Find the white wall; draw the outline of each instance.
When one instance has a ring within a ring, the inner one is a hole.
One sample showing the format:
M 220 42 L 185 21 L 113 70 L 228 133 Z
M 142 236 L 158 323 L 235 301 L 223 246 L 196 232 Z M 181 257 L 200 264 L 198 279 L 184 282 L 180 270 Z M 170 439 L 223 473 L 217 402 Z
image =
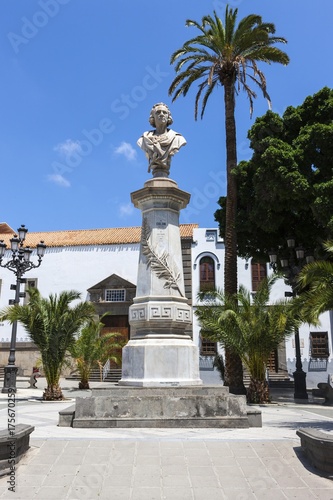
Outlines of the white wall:
M 38 278 L 38 288 L 43 296 L 47 296 L 51 293 L 59 293 L 65 290 L 76 290 L 80 292 L 83 300 L 87 300 L 88 296 L 87 289 L 108 277 L 112 274 L 116 274 L 136 285 L 137 278 L 137 267 L 139 255 L 139 244 L 126 244 L 122 245 L 115 245 L 77 246 L 47 248 L 41 266 L 26 273 L 23 277 L 29 279 Z M 0 277 L 2 284 L 0 295 L 0 310 L 8 305 L 8 299 L 14 299 L 15 291 L 10 290 L 10 284 L 15 282 L 16 278 L 13 272 L 6 269 L 0 268 Z M 0 323 L 0 342 L 10 341 L 11 327 L 8 322 Z M 25 331 L 19 324 L 17 337 L 18 341 L 28 340 Z M 3 263 L 7 262 L 10 257 L 11 252 L 7 251 Z M 37 262 L 36 251 L 31 256 L 31 262 Z M 24 291 L 24 285 L 21 285 L 21 291 Z

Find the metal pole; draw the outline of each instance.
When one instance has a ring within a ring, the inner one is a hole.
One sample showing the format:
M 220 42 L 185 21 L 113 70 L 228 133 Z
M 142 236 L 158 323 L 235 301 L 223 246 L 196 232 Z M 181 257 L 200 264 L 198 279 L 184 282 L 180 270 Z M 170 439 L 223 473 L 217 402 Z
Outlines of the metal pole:
M 11 340 L 10 347 L 10 351 L 8 361 L 8 365 L 4 367 L 4 382 L 2 390 L 2 393 L 16 392 L 16 379 L 18 368 L 15 364 L 16 345 L 17 331 L 17 321 L 14 321 L 12 325 Z M 20 297 L 20 281 L 21 275 L 18 270 L 17 275 L 15 293 L 15 298 L 14 303 L 19 305 Z
M 301 353 L 300 346 L 299 329 L 295 327 L 295 343 L 296 365 L 296 370 L 293 374 L 294 380 L 294 399 L 308 399 L 308 394 L 306 388 L 306 374 L 302 368 Z

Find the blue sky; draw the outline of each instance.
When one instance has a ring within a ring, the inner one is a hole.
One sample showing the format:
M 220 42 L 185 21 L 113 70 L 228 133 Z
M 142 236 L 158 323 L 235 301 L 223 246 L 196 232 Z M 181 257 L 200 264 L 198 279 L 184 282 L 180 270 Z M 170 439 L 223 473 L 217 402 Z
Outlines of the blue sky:
M 194 121 L 195 87 L 187 96 L 172 103 L 167 91 L 175 73 L 169 62 L 171 54 L 198 31 L 185 27 L 185 19 L 201 20 L 202 16 L 216 11 L 223 17 L 226 3 L 219 0 L 169 0 L 165 2 L 145 0 L 2 0 L 0 7 L 0 64 L 1 68 L 0 119 L 1 209 L 0 222 L 6 222 L 15 229 L 23 223 L 32 231 L 40 231 L 130 226 L 141 224 L 141 214 L 130 203 L 130 193 L 141 188 L 149 177 L 146 158 L 135 142 L 149 128 L 148 117 L 152 105 L 162 101 L 169 105 L 174 121 L 172 128 L 184 136 L 188 143 L 173 159 L 170 177 L 175 180 L 180 188 L 191 193 L 191 204 L 182 213 L 181 222 L 197 222 L 202 227 L 215 227 L 214 216 L 219 196 L 225 194 L 225 137 L 222 87 L 210 100 L 203 120 Z M 231 0 L 228 5 L 239 8 L 239 19 L 250 13 L 260 14 L 264 21 L 276 23 L 277 35 L 287 38 L 289 44 L 281 47 L 288 52 L 291 61 L 288 67 L 260 65 L 265 73 L 274 111 L 282 113 L 288 105 L 300 105 L 307 95 L 313 94 L 326 85 L 332 88 L 333 66 L 331 61 L 333 0 Z M 268 103 L 258 93 L 252 121 L 249 116 L 249 106 L 244 94 L 237 97 L 238 160 L 249 158 L 247 131 L 257 117 L 266 112 Z

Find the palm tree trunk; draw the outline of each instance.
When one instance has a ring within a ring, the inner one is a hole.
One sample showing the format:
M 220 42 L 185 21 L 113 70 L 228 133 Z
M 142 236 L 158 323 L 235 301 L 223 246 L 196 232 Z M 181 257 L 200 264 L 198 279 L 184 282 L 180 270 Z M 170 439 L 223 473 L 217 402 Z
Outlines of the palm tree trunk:
M 266 380 L 258 379 L 251 377 L 250 384 L 247 391 L 247 402 L 250 403 L 259 404 L 266 403 L 270 402 L 269 388 L 268 384 Z
M 226 147 L 227 194 L 226 207 L 225 249 L 225 260 L 224 281 L 225 293 L 230 296 L 236 294 L 238 290 L 237 283 L 237 245 L 236 222 L 237 200 L 237 187 L 236 178 L 232 171 L 237 165 L 236 136 L 235 111 L 235 106 L 234 85 L 232 80 L 224 83 L 225 115 Z
M 237 164 L 236 135 L 235 110 L 235 101 L 234 78 L 230 77 L 224 83 L 225 120 L 226 142 L 226 160 L 227 182 L 226 216 L 225 229 L 225 257 L 224 280 L 224 289 L 226 294 L 230 296 L 234 295 L 238 292 L 237 279 L 237 242 L 236 223 L 237 201 L 237 185 L 236 178 L 233 172 Z M 239 394 L 246 394 L 246 390 L 243 381 L 243 372 L 242 363 L 240 357 L 226 349 L 225 356 L 225 385 L 229 386 L 230 393 Z
M 62 391 L 59 385 L 60 384 L 48 384 L 43 393 L 43 400 L 46 401 L 52 401 L 63 400 L 64 398 Z
M 79 383 L 79 389 L 81 390 L 86 389 L 90 389 L 89 380 L 85 379 L 81 379 L 81 381 Z

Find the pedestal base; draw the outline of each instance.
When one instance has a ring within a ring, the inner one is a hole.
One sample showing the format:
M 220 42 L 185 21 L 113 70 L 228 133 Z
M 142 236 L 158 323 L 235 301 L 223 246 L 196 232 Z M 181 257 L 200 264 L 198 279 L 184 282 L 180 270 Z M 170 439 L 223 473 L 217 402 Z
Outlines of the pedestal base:
M 140 340 L 130 340 L 127 345 L 123 348 L 122 355 L 122 377 L 118 385 L 123 385 L 143 387 L 184 386 L 194 386 L 203 385 L 199 375 L 199 361 L 198 348 L 189 337 L 168 339 L 166 335 L 163 338 L 147 338 Z
M 76 398 L 75 410 L 71 409 L 74 418 L 71 425 L 75 428 L 163 428 L 169 427 L 180 428 L 206 428 L 210 427 L 227 428 L 238 428 L 261 427 L 261 412 L 247 412 L 245 396 L 238 396 L 229 394 L 228 388 L 221 386 L 204 386 L 200 387 L 168 387 L 160 388 L 127 387 L 97 388 L 92 390 L 91 398 Z M 69 425 L 64 421 L 61 425 Z
M 4 384 L 1 392 L 4 393 L 16 393 L 16 379 L 17 375 L 18 367 L 14 365 L 8 365 L 4 367 Z
M 308 394 L 306 388 L 306 373 L 302 370 L 297 370 L 293 373 L 294 381 L 294 399 L 303 400 L 307 400 L 308 398 Z

